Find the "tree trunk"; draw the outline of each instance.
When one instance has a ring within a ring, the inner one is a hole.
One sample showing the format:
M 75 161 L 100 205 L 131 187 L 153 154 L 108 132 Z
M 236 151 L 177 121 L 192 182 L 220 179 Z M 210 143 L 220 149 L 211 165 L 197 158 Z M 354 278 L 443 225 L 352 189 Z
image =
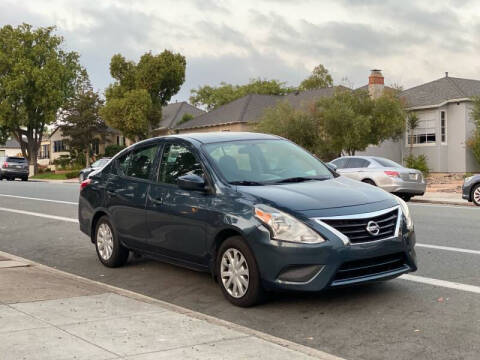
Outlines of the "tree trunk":
M 89 152 L 89 148 L 88 145 L 85 151 L 86 167 L 87 168 L 88 168 L 90 164 Z

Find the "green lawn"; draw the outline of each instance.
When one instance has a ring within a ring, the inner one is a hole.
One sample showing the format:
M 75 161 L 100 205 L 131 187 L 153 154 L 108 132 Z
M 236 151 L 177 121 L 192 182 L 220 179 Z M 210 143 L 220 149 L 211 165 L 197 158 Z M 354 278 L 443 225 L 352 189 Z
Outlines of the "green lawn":
M 33 179 L 38 179 L 57 180 L 66 180 L 67 178 L 65 174 L 63 173 L 58 174 L 54 173 L 48 173 L 48 172 L 46 173 L 38 174 L 30 178 Z

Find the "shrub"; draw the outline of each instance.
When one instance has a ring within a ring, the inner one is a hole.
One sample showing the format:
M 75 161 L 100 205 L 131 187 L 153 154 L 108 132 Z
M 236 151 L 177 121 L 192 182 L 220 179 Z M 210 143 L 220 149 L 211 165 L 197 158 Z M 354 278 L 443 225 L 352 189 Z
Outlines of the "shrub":
M 467 146 L 470 150 L 474 156 L 474 157 L 479 165 L 480 163 L 480 126 L 479 128 L 475 130 L 474 134 L 467 140 Z
M 64 169 L 72 162 L 72 158 L 68 155 L 60 155 L 58 158 L 53 161 L 53 164 L 59 167 L 60 168 Z
M 68 179 L 78 178 L 77 177 L 79 176 L 79 172 L 77 169 L 76 171 L 72 171 L 65 173 L 65 177 Z
M 119 145 L 109 145 L 105 147 L 105 157 L 112 157 L 125 148 L 125 146 Z
M 422 172 L 425 178 L 426 177 L 427 177 L 430 171 L 430 170 L 427 163 L 427 157 L 424 155 L 420 155 L 416 156 L 412 155 L 410 155 L 405 158 L 404 159 L 404 163 L 406 167 L 416 169 Z

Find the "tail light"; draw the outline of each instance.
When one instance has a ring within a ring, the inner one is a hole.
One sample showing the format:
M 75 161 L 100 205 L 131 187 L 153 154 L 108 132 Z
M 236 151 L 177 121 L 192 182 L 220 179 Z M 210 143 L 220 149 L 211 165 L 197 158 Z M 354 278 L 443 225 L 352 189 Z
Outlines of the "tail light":
M 388 176 L 393 177 L 400 177 L 400 176 L 399 172 L 395 171 L 387 171 L 389 170 L 383 172 Z
M 89 178 L 88 178 L 87 179 L 81 182 L 80 186 L 80 190 L 84 189 L 86 187 L 91 183 L 91 179 Z
M 8 168 L 8 163 L 6 162 L 3 163 L 3 168 Z

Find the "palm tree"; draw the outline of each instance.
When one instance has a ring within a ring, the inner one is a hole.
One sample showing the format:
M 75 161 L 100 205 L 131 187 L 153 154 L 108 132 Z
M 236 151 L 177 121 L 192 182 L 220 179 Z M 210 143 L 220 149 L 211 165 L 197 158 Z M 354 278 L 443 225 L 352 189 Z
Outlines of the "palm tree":
M 414 131 L 419 125 L 420 120 L 415 112 L 408 112 L 407 117 L 407 124 L 409 132 L 410 142 L 409 140 L 410 146 L 410 155 L 412 155 L 413 151 L 413 147 Z

